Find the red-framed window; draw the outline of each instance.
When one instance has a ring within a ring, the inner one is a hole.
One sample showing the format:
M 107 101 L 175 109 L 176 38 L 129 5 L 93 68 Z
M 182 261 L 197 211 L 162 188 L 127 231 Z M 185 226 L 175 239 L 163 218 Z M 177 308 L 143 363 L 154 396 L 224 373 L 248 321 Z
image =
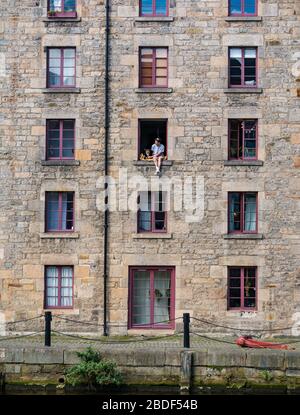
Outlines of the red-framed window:
M 48 0 L 48 16 L 51 17 L 75 17 L 77 16 L 76 9 L 76 0 Z
M 47 48 L 47 86 L 52 88 L 71 87 L 75 87 L 76 69 L 76 48 Z
M 257 308 L 257 267 L 228 267 L 228 310 L 242 310 L 255 311 Z
M 168 134 L 167 132 L 168 128 L 168 119 L 139 119 L 138 144 L 138 159 L 147 158 L 152 156 L 151 148 L 155 141 L 155 138 L 160 138 L 160 142 L 164 145 L 164 156 L 167 156 L 168 146 L 167 138 Z
M 257 0 L 229 0 L 229 15 L 234 16 L 256 16 L 257 14 Z
M 139 328 L 143 329 L 152 328 L 158 329 L 171 328 L 175 327 L 174 321 L 175 315 L 175 267 L 153 267 L 131 267 L 129 271 L 130 284 L 129 287 L 129 328 Z
M 164 47 L 157 47 L 153 48 L 149 47 L 141 47 L 140 50 L 140 87 L 168 87 L 168 48 Z
M 57 159 L 74 159 L 75 137 L 75 120 L 47 120 L 47 158 L 48 160 Z
M 257 159 L 257 120 L 248 120 L 230 119 L 229 122 L 229 131 L 228 135 L 229 139 L 229 147 L 228 158 L 231 160 L 253 160 Z
M 229 50 L 229 87 L 245 87 L 252 88 L 257 86 L 257 48 L 249 47 L 230 47 Z
M 61 232 L 70 232 L 74 231 L 74 192 L 46 192 L 46 198 L 45 202 L 46 210 L 45 214 L 46 232 L 60 231 Z
M 154 233 L 158 232 L 159 233 L 167 231 L 167 208 L 166 204 L 167 202 L 166 198 L 167 196 L 166 192 L 160 191 L 155 191 L 153 192 L 150 191 L 146 192 L 140 192 L 138 196 L 138 233 L 150 232 Z
M 169 0 L 140 0 L 140 16 L 168 16 L 169 14 Z
M 258 196 L 257 192 L 229 192 L 228 229 L 229 233 L 257 233 L 258 221 L 258 207 L 257 209 Z
M 73 297 L 74 275 L 74 270 L 72 266 L 45 266 L 45 302 L 44 307 L 48 309 L 49 308 L 73 308 Z

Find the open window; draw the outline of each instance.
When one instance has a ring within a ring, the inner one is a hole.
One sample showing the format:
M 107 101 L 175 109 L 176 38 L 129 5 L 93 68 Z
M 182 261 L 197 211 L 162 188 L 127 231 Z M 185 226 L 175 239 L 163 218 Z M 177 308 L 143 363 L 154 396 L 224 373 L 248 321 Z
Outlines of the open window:
M 152 156 L 151 148 L 155 141 L 155 138 L 160 138 L 161 144 L 163 144 L 165 149 L 164 156 L 167 157 L 167 120 L 159 120 L 153 119 L 151 120 L 139 120 L 139 134 L 138 157 L 139 160 L 148 159 L 150 160 Z
M 153 192 L 150 191 L 146 192 L 140 192 L 138 198 L 138 203 L 139 207 L 138 214 L 138 233 L 150 232 L 154 233 L 159 232 L 167 232 L 167 196 L 166 192 L 160 191 L 155 191 Z

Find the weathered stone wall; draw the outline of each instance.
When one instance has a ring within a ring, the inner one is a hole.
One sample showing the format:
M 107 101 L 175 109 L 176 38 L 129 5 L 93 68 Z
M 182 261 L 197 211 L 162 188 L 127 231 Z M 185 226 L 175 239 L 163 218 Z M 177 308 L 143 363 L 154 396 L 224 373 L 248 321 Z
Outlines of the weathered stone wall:
M 138 18 L 138 1 L 113 1 L 112 58 L 111 76 L 112 82 L 112 103 L 110 151 L 112 157 L 110 171 L 117 177 L 119 167 L 127 168 L 129 175 L 144 173 L 148 178 L 155 170 L 132 163 L 137 158 L 138 118 L 167 118 L 170 125 L 168 137 L 169 158 L 174 164 L 163 167 L 163 177 L 172 178 L 186 174 L 203 176 L 205 181 L 205 215 L 201 223 L 185 223 L 185 213 L 170 213 L 168 226 L 169 238 L 136 238 L 136 214 L 124 212 L 111 214 L 110 271 L 110 321 L 118 325 L 122 321 L 126 332 L 128 300 L 128 267 L 138 265 L 172 265 L 176 267 L 176 317 L 180 317 L 183 312 L 237 326 L 258 328 L 290 326 L 294 324 L 300 301 L 299 280 L 300 265 L 299 224 L 299 121 L 299 54 L 300 6 L 296 1 L 259 1 L 259 18 L 252 21 L 229 21 L 226 0 L 203 1 L 171 0 L 171 18 L 160 22 Z M 227 229 L 227 191 L 248 191 L 258 191 L 259 218 L 258 231 L 264 238 L 259 240 L 224 239 Z M 226 166 L 228 118 L 253 117 L 258 119 L 259 139 L 258 157 L 263 166 Z M 228 46 L 257 46 L 259 59 L 259 94 L 228 94 Z M 174 91 L 167 93 L 138 93 L 138 50 L 139 46 L 167 46 L 169 50 L 169 86 Z M 227 266 L 258 266 L 258 311 L 253 313 L 227 312 Z M 211 330 L 206 326 L 202 326 L 204 330 Z
M 104 34 L 104 8 L 102 0 L 79 0 L 78 19 L 74 22 L 47 22 L 47 0 L 5 1 L 0 3 L 0 66 L 0 166 L 1 171 L 0 220 L 0 308 L 1 322 L 28 318 L 42 313 L 44 305 L 44 265 L 74 265 L 75 276 L 74 310 L 64 311 L 80 318 L 102 322 L 102 272 L 103 219 L 96 208 L 96 183 L 103 170 Z M 45 163 L 45 127 L 47 118 L 71 118 L 76 120 L 76 158 L 78 165 L 66 166 L 50 166 Z M 80 88 L 80 93 L 46 93 L 46 48 L 50 46 L 75 46 L 77 53 L 76 87 Z M 44 231 L 44 203 L 46 190 L 60 191 L 65 190 L 75 191 L 75 234 L 71 238 L 61 234 L 51 238 Z M 36 321 L 12 327 L 17 331 L 38 329 Z

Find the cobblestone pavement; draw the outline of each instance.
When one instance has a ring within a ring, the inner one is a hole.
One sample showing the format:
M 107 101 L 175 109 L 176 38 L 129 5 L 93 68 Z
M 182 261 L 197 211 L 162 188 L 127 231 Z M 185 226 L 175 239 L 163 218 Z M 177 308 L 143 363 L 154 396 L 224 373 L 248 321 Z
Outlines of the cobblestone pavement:
M 72 337 L 54 334 L 52 337 L 52 347 L 59 348 L 68 348 L 72 349 L 90 346 L 100 349 L 114 348 L 119 349 L 129 348 L 133 350 L 142 348 L 153 349 L 178 349 L 183 347 L 183 340 L 182 335 L 171 336 L 169 337 L 162 336 L 156 339 L 152 338 L 150 339 L 132 336 L 128 337 L 119 337 L 115 336 L 109 337 L 100 337 L 95 341 L 85 338 Z M 191 335 L 191 349 L 199 349 L 203 350 L 218 349 L 229 351 L 234 350 L 243 350 L 235 344 L 236 337 L 217 337 L 207 336 L 201 337 Z M 36 335 L 27 337 L 13 338 L 9 339 L 0 337 L 0 348 L 13 347 L 11 348 L 34 347 L 44 347 L 44 335 Z M 298 338 L 275 338 L 267 340 L 277 343 L 290 344 L 291 347 L 300 352 L 300 339 Z

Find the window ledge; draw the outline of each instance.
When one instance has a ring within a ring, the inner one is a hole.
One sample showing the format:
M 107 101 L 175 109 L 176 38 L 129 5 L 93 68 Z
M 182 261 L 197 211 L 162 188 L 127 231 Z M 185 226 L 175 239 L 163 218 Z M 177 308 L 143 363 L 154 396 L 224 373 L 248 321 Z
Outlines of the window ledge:
M 42 166 L 78 166 L 80 165 L 80 161 L 78 160 L 42 160 L 41 163 Z
M 245 22 L 250 21 L 262 21 L 262 16 L 229 16 L 225 18 L 225 21 L 232 22 L 237 22 L 241 21 Z
M 160 232 L 154 233 L 150 233 L 137 233 L 132 235 L 132 238 L 135 239 L 172 239 L 173 235 L 169 233 L 158 233 Z
M 78 239 L 79 237 L 79 233 L 77 232 L 46 232 L 40 234 L 40 238 L 43 239 Z
M 150 87 L 148 88 L 136 88 L 135 91 L 137 93 L 171 93 L 173 92 L 173 88 L 162 88 L 154 87 Z
M 71 87 L 69 88 L 43 88 L 42 91 L 44 93 L 80 93 L 82 89 L 74 87 L 75 88 Z
M 134 21 L 139 22 L 170 22 L 174 21 L 174 17 L 168 16 L 147 16 L 139 16 L 134 19 Z
M 136 166 L 141 166 L 154 167 L 154 163 L 153 160 L 146 160 L 148 161 L 141 160 L 135 161 L 137 160 L 133 161 L 133 165 Z M 173 161 L 171 160 L 163 160 L 162 163 L 163 166 L 171 166 L 173 165 Z
M 244 234 L 240 233 L 242 234 L 224 234 L 223 237 L 225 239 L 264 239 L 263 234 L 258 234 L 260 233 L 254 234 Z
M 53 314 L 52 315 L 70 314 L 75 316 L 80 315 L 80 311 L 79 309 L 71 308 L 43 308 L 43 312 L 49 311 Z
M 264 91 L 263 90 L 262 88 L 226 88 L 228 89 L 224 89 L 224 93 L 229 94 L 260 94 Z
M 263 166 L 264 162 L 260 160 L 228 160 L 224 161 L 224 166 Z
M 53 22 L 80 22 L 81 20 L 81 18 L 79 17 L 68 17 L 70 18 L 64 17 L 55 17 L 51 18 L 45 18 L 44 17 L 43 22 L 48 22 L 46 23 Z

